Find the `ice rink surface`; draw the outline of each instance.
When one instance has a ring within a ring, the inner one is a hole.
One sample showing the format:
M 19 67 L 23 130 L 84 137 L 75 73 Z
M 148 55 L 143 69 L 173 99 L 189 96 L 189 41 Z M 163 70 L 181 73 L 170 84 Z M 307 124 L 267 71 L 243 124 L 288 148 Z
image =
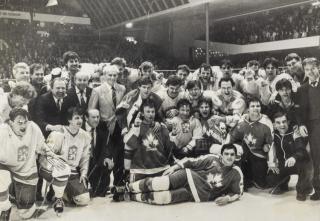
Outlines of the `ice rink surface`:
M 296 182 L 295 175 L 290 182 L 290 191 L 280 196 L 270 195 L 267 190 L 262 191 L 254 188 L 249 189 L 249 193 L 244 193 L 241 200 L 221 207 L 217 206 L 214 202 L 204 203 L 184 203 L 172 205 L 158 206 L 134 202 L 122 202 L 116 203 L 111 201 L 111 196 L 109 195 L 105 198 L 96 198 L 92 200 L 90 205 L 86 207 L 66 207 L 65 211 L 61 217 L 57 217 L 51 208 L 37 220 L 46 220 L 51 221 L 55 220 L 62 221 L 137 221 L 228 221 L 279 221 L 302 221 L 306 220 L 311 221 L 320 221 L 320 201 L 310 201 L 309 196 L 306 202 L 300 202 L 295 199 L 296 193 L 294 186 Z M 12 221 L 19 219 L 14 208 L 13 213 Z

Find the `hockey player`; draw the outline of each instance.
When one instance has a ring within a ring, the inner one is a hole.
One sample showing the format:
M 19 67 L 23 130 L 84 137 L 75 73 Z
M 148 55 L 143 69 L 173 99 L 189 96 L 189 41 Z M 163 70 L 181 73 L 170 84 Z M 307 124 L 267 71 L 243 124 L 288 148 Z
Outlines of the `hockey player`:
M 202 129 L 200 121 L 196 118 L 191 115 L 191 103 L 186 99 L 182 99 L 178 101 L 177 106 L 179 112 L 178 116 L 174 117 L 169 123 L 171 124 L 173 128 L 171 134 L 170 133 L 172 140 L 177 147 L 177 151 L 175 151 L 175 157 L 179 159 L 188 156 L 192 156 L 194 148 L 196 144 L 196 140 L 202 138 Z
M 42 208 L 37 208 L 35 204 L 36 198 L 36 186 L 38 179 L 37 166 L 36 162 L 37 154 L 41 154 L 53 160 L 58 158 L 48 147 L 45 143 L 45 141 L 40 129 L 34 122 L 28 120 L 28 112 L 21 108 L 13 108 L 9 114 L 9 122 L 1 125 L 0 130 L 1 143 L 0 154 L 0 212 L 1 210 L 0 220 L 3 221 L 10 220 L 11 205 L 9 201 L 9 185 L 12 183 L 15 189 L 15 196 L 19 215 L 22 219 L 35 218 L 39 217 L 46 210 Z M 55 164 L 51 164 L 52 167 L 59 167 L 63 166 L 57 159 Z
M 81 128 L 83 116 L 82 110 L 76 107 L 68 108 L 67 117 L 69 125 L 62 128 L 64 132 L 59 132 L 55 131 L 51 133 L 47 139 L 47 144 L 53 151 L 53 152 L 62 157 L 69 166 L 71 170 L 70 178 L 64 171 L 56 172 L 61 175 L 66 174 L 57 179 L 56 180 L 51 168 L 45 163 L 41 161 L 40 175 L 49 180 L 54 180 L 51 182 L 57 186 L 53 186 L 55 194 L 54 210 L 59 214 L 63 212 L 64 204 L 62 198 L 65 191 L 69 199 L 75 203 L 76 205 L 83 206 L 87 205 L 90 199 L 89 193 L 87 187 L 87 174 L 90 155 L 90 146 L 91 138 L 89 134 Z
M 148 177 L 160 176 L 164 171 L 170 167 L 170 163 L 173 159 L 172 154 L 174 147 L 174 143 L 170 141 L 169 132 L 165 125 L 161 124 L 161 128 L 158 130 L 154 130 L 155 120 L 154 122 L 156 110 L 154 101 L 150 99 L 146 99 L 142 104 L 141 109 L 140 116 L 136 118 L 134 125 L 125 137 L 125 141 L 126 145 L 125 150 L 125 169 L 130 171 L 130 182 L 136 181 Z
M 223 145 L 221 152 L 222 156 L 220 158 L 215 155 L 207 155 L 192 159 L 193 158 L 185 158 L 164 172 L 163 176 L 145 179 L 129 184 L 129 189 L 132 193 L 132 199 L 141 202 L 160 205 L 190 201 L 193 202 L 205 202 L 214 200 L 219 205 L 224 205 L 237 200 L 242 196 L 243 190 L 243 177 L 240 168 L 234 165 L 235 157 L 237 153 L 236 147 L 232 144 Z
M 239 122 L 235 128 L 230 132 L 230 143 L 236 143 L 241 144 L 243 148 L 244 154 L 242 158 L 242 169 L 244 173 L 245 179 L 245 188 L 251 187 L 248 184 L 255 184 L 256 187 L 261 188 L 267 188 L 267 183 L 266 178 L 268 171 L 271 171 L 277 173 L 279 172 L 275 164 L 274 149 L 272 145 L 273 139 L 273 127 L 272 123 L 269 118 L 265 115 L 261 114 L 261 103 L 257 98 L 253 98 L 249 103 L 248 108 L 248 114 L 243 115 L 243 118 Z

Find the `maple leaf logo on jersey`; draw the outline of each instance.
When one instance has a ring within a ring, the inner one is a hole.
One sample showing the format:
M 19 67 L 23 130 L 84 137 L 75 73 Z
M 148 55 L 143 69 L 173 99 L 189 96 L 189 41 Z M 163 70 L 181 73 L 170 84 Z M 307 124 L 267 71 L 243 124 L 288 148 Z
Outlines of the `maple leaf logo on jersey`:
M 223 174 L 217 173 L 219 174 L 215 174 L 209 173 L 207 176 L 207 182 L 211 187 L 211 188 L 215 187 L 218 188 L 222 186 L 222 180 L 223 182 L 222 175 Z
M 157 149 L 158 144 L 159 146 L 159 142 L 151 132 L 143 141 L 143 145 L 147 148 L 147 151 L 156 151 Z
M 247 145 L 250 149 L 255 149 L 255 147 L 257 140 L 250 132 L 249 134 L 248 134 L 244 136 L 244 140 Z

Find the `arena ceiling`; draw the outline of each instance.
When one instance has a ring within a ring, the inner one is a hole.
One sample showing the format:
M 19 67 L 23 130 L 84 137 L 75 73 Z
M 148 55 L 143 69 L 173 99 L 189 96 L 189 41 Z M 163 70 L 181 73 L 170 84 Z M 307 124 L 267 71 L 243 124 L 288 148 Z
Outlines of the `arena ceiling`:
M 90 17 L 93 25 L 98 31 L 108 31 L 119 28 L 128 22 L 143 23 L 147 21 L 155 22 L 166 19 L 178 18 L 191 19 L 196 16 L 200 17 L 204 15 L 204 3 L 209 2 L 210 14 L 210 19 L 217 20 L 221 20 L 233 16 L 269 9 L 283 7 L 289 5 L 306 4 L 315 0 L 69 0 L 64 2 L 71 5 L 74 7 L 81 7 L 84 12 Z

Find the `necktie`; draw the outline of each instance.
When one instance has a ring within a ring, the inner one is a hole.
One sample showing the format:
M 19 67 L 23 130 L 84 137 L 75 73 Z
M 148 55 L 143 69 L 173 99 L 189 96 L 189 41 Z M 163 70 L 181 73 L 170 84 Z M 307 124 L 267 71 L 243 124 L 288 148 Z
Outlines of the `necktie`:
M 61 110 L 62 99 L 58 99 L 57 102 L 57 107 L 60 112 Z
M 90 153 L 91 157 L 93 157 L 93 153 L 95 145 L 94 129 L 95 128 L 92 128 L 91 131 L 91 138 L 92 136 L 91 143 L 91 149 Z
M 80 106 L 82 107 L 86 105 L 86 103 L 84 97 L 84 91 L 80 91 Z
M 115 109 L 117 104 L 116 96 L 116 92 L 114 87 L 112 85 L 112 99 Z

